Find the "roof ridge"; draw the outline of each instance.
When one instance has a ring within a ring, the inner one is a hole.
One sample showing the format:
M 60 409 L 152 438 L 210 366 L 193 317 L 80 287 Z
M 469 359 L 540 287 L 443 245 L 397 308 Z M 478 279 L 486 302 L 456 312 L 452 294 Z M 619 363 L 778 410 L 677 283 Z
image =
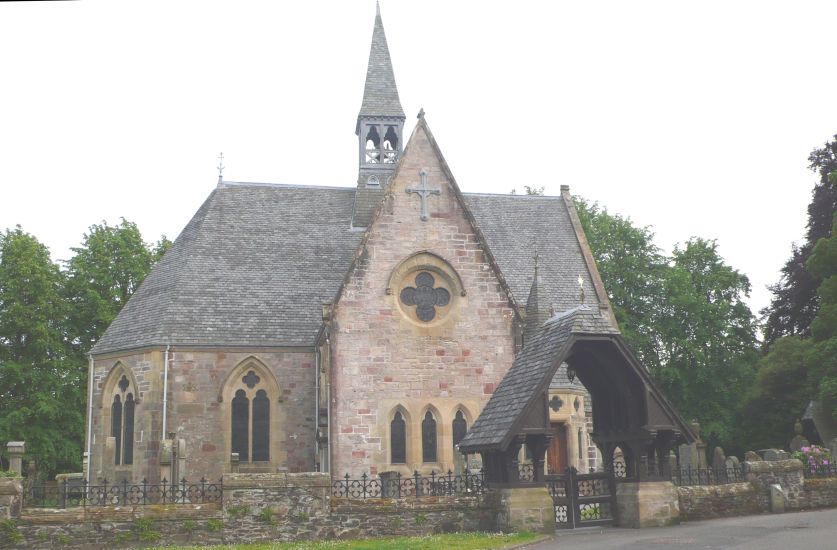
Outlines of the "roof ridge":
M 210 214 L 217 195 L 217 189 L 214 189 L 210 194 L 178 237 L 177 237 L 172 245 L 172 249 L 191 226 L 193 237 L 190 241 L 185 236 L 180 246 L 186 246 L 188 241 L 193 245 L 202 234 L 201 229 Z M 168 301 L 163 308 L 160 325 L 161 332 L 161 339 L 170 345 L 172 338 L 172 329 L 168 327 L 171 323 L 170 309 L 174 306 L 174 301 Z M 175 276 L 172 285 L 177 290 L 188 271 L 188 267 L 195 259 L 195 254 L 186 254 L 186 257 L 182 264 L 180 269 L 175 270 Z M 199 216 L 203 210 L 203 214 L 193 226 L 192 221 Z
M 314 189 L 355 190 L 354 186 L 319 185 L 313 184 L 290 184 L 282 183 L 260 182 L 246 182 L 230 181 L 224 180 L 218 188 L 259 187 L 274 188 L 299 188 L 304 189 L 309 188 Z

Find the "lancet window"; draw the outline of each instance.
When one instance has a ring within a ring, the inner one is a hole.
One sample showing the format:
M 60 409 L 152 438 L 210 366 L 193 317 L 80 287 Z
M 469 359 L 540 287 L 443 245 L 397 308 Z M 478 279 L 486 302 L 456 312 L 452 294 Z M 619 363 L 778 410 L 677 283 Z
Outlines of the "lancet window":
M 427 411 L 421 424 L 422 442 L 422 461 L 426 463 L 437 461 L 437 436 L 436 421 L 431 411 Z
M 132 391 L 131 384 L 126 375 L 123 374 L 115 386 L 111 406 L 111 437 L 115 437 L 115 465 L 131 465 L 133 461 L 133 451 L 135 402 L 134 391 Z
M 406 423 L 402 414 L 400 411 L 396 411 L 390 424 L 391 464 L 401 464 L 406 463 Z
M 231 404 L 231 452 L 238 453 L 240 462 L 265 462 L 270 460 L 270 401 L 261 379 L 254 370 L 249 370 L 241 379 L 241 387 L 235 391 Z

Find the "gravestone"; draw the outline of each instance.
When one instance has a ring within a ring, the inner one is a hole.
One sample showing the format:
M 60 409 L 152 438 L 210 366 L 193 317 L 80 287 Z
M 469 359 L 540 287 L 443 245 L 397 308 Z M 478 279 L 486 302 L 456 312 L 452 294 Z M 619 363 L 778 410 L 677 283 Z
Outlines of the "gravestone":
M 714 448 L 711 468 L 715 470 L 724 470 L 726 467 L 726 457 L 724 452 L 722 448 L 718 446 Z
M 725 465 L 728 470 L 731 469 L 736 469 L 736 470 L 740 468 L 740 464 L 739 459 L 735 456 L 730 456 L 732 457 L 727 457 Z
M 9 460 L 9 470 L 17 473 L 18 475 L 22 475 L 23 471 L 23 466 L 22 459 L 25 452 L 25 442 L 21 441 L 12 441 L 7 443 L 7 453 Z
M 745 454 L 744 460 L 747 462 L 753 462 L 760 461 L 762 460 L 761 456 L 754 451 L 747 451 Z
M 763 457 L 761 458 L 766 461 L 785 460 L 789 458 L 789 452 L 778 449 L 764 449 L 757 452 Z
M 790 443 L 790 451 L 800 451 L 802 447 L 810 447 L 810 442 L 802 435 L 803 427 L 800 420 L 798 418 L 794 426 L 795 435 Z

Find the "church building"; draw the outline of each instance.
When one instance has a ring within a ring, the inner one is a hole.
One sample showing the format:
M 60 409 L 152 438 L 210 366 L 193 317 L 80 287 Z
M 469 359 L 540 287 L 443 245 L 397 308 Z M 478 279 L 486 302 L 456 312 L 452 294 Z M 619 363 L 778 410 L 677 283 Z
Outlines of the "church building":
M 365 86 L 355 132 L 358 138 L 356 186 L 346 188 L 220 181 L 91 352 L 86 474 L 90 480 L 217 478 L 226 472 L 327 471 L 337 475 L 458 471 L 479 463 L 458 453 L 458 446 L 529 339 L 552 316 L 585 305 L 617 330 L 610 306 L 566 185 L 558 197 L 462 193 L 421 111 L 410 129 L 401 104 L 380 13 L 375 18 Z M 549 471 L 598 466 L 591 431 L 589 394 L 563 365 L 549 387 L 549 419 L 554 430 L 546 455 Z

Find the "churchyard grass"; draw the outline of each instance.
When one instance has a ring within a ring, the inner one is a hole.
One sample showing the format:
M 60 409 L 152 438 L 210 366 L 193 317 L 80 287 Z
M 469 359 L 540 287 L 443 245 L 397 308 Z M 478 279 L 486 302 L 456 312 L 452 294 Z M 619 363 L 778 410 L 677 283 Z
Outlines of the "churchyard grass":
M 182 550 L 203 550 L 218 549 L 241 550 L 482 550 L 507 548 L 539 539 L 540 535 L 533 533 L 524 532 L 507 534 L 497 533 L 466 533 L 435 535 L 420 537 L 397 537 L 359 540 L 311 542 L 247 544 L 201 547 L 164 547 Z

